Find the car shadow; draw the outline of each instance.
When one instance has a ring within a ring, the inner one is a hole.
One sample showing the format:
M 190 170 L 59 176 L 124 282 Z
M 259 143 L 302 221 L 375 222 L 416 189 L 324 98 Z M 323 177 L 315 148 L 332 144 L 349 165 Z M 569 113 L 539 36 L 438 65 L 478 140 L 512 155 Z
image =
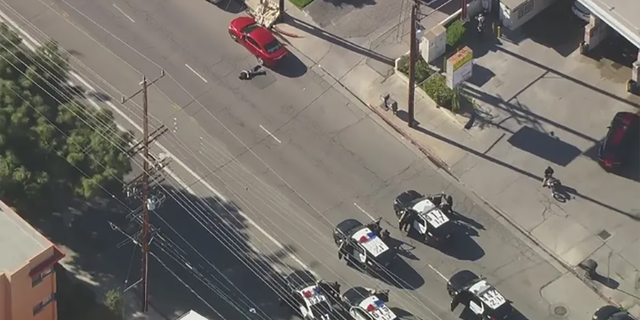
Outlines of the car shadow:
M 467 225 L 472 227 L 478 230 L 485 230 L 485 226 L 475 220 L 460 213 L 454 210 L 452 210 L 452 220 L 456 221 L 460 221 L 466 224 Z
M 478 232 L 470 226 L 463 223 L 458 223 L 454 230 L 448 244 L 439 249 L 441 252 L 459 260 L 470 261 L 477 261 L 485 255 L 485 252 L 472 237 L 478 236 Z
M 306 73 L 308 69 L 306 65 L 296 56 L 290 52 L 285 57 L 280 60 L 276 66 L 268 68 L 272 71 L 286 77 L 291 78 L 297 78 L 302 76 Z
M 411 266 L 405 261 L 403 259 L 397 258 L 384 274 L 376 274 L 375 277 L 389 285 L 395 286 L 400 289 L 411 290 L 415 290 L 424 285 L 425 281 L 421 275 Z
M 399 318 L 397 319 L 415 320 L 419 320 L 420 318 L 415 316 L 415 315 L 408 311 L 400 308 L 394 307 L 390 307 L 389 309 Z
M 412 253 L 412 251 L 416 249 L 416 246 L 415 246 L 411 244 L 395 238 L 389 237 L 386 242 L 390 247 L 395 248 L 398 254 L 399 255 L 405 258 L 412 260 L 420 260 L 417 256 Z
M 236 0 L 224 0 L 217 4 L 217 6 L 221 9 L 222 9 L 227 12 L 234 14 L 238 14 L 243 12 L 247 10 L 247 6 L 245 2 L 244 1 Z

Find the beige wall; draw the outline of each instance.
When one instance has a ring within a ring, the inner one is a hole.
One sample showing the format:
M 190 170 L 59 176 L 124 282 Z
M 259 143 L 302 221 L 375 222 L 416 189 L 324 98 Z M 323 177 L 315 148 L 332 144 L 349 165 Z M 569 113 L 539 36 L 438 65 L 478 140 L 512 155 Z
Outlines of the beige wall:
M 33 316 L 33 309 L 37 304 L 56 292 L 56 277 L 54 272 L 44 277 L 40 283 L 35 286 L 32 283 L 32 278 L 28 273 L 38 265 L 55 255 L 55 250 L 52 244 L 48 249 L 32 259 L 23 267 L 12 274 L 8 282 L 9 288 L 5 292 L 9 293 L 9 298 L 11 302 L 10 316 L 6 319 L 0 318 L 2 320 L 56 320 L 57 316 L 57 311 L 55 299 L 45 307 L 37 314 Z
M 9 312 L 11 311 L 10 307 L 9 292 L 8 293 L 9 287 L 9 283 L 5 273 L 0 273 L 0 320 L 9 320 Z
M 515 8 L 509 8 L 501 3 L 500 17 L 504 26 L 512 30 L 514 30 L 518 28 L 557 0 L 525 0 L 522 4 Z

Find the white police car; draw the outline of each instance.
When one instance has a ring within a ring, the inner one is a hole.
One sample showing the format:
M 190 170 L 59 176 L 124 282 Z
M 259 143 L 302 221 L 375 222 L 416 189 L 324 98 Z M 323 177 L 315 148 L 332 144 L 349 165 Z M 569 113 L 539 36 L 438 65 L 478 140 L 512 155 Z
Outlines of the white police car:
M 373 230 L 371 226 L 366 226 L 354 219 L 347 219 L 338 224 L 334 230 L 333 235 L 334 241 L 339 248 L 339 256 L 344 256 L 348 263 L 352 263 L 365 270 L 370 270 L 376 273 L 389 266 L 396 256 L 396 251 L 385 243 L 378 232 Z
M 290 290 L 281 302 L 281 304 L 286 304 L 295 310 L 299 315 L 305 319 L 329 320 L 338 318 L 337 312 L 334 308 L 330 300 L 329 292 L 325 292 L 321 286 L 311 277 L 301 272 L 294 272 L 285 278 L 287 285 Z
M 484 279 L 479 277 L 469 270 L 464 270 L 457 273 L 450 278 L 447 284 L 447 288 L 448 294 L 452 297 L 451 308 L 452 312 L 460 302 L 466 306 L 474 313 L 481 318 L 488 320 L 503 320 L 508 318 L 514 311 L 510 301 L 505 298 L 496 288 L 491 285 Z
M 345 291 L 342 296 L 342 300 L 351 317 L 356 320 L 394 320 L 398 318 L 394 312 L 385 304 L 388 302 L 388 291 L 377 292 L 374 290 L 362 287 L 354 287 Z
M 450 239 L 453 232 L 455 223 L 438 207 L 432 201 L 431 197 L 422 195 L 413 189 L 399 194 L 394 201 L 393 205 L 396 216 L 400 218 L 406 209 L 410 209 L 417 213 L 416 219 L 412 223 L 411 228 L 417 232 L 424 240 L 427 244 L 436 245 L 444 245 L 448 239 Z

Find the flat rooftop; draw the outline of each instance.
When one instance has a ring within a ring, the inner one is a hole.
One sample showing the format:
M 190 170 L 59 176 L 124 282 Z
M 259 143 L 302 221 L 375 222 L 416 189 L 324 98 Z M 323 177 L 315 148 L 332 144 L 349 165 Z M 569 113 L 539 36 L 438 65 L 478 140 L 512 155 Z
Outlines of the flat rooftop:
M 0 271 L 4 271 L 8 273 L 12 273 L 18 270 L 34 257 L 44 251 L 53 244 L 42 235 L 4 203 L 0 201 Z
M 627 30 L 628 32 L 619 32 L 638 47 L 640 47 L 640 1 L 636 0 L 577 0 L 589 7 L 596 6 L 601 10 L 595 10 L 593 13 L 610 24 L 606 17 L 601 16 L 601 13 L 609 14 L 620 27 Z M 615 26 L 611 26 L 616 30 L 619 29 Z

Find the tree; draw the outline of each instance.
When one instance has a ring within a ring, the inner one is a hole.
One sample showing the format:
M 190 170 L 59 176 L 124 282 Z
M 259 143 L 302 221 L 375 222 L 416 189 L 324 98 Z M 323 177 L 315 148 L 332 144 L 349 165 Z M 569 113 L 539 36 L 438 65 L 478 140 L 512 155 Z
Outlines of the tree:
M 82 102 L 82 98 L 67 85 L 69 66 L 67 57 L 59 52 L 57 43 L 50 41 L 33 52 L 21 45 L 22 40 L 4 24 L 0 24 L 0 57 L 0 199 L 20 207 L 24 206 L 33 209 L 52 206 L 46 200 L 67 199 L 74 196 L 89 199 L 100 195 L 102 188 L 119 181 L 132 169 L 126 152 L 132 136 L 117 129 L 112 112 L 86 107 Z

